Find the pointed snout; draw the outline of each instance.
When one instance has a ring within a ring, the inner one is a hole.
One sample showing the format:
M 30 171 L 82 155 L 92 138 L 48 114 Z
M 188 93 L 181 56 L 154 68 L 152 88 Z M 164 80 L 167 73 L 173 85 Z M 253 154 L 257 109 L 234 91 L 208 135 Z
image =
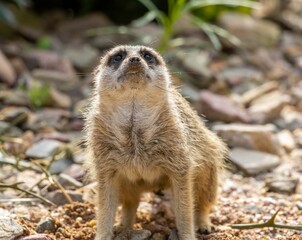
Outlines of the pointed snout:
M 141 61 L 139 57 L 130 57 L 129 59 L 129 63 L 132 64 L 139 64 Z

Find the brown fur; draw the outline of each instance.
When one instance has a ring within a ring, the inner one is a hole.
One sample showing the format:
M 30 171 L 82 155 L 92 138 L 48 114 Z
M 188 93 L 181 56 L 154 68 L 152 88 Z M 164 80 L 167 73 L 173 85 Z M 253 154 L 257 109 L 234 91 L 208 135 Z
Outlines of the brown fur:
M 122 227 L 131 228 L 135 220 L 135 214 L 142 192 L 171 187 L 173 195 L 177 229 L 180 240 L 195 240 L 194 229 L 210 230 L 209 212 L 216 199 L 218 180 L 218 173 L 222 165 L 226 150 L 225 146 L 215 134 L 208 130 L 195 112 L 171 84 L 170 78 L 163 60 L 153 49 L 141 46 L 119 46 L 107 53 L 101 61 L 95 76 L 95 92 L 91 105 L 86 114 L 86 139 L 88 156 L 87 165 L 90 175 L 98 182 L 97 240 L 112 240 L 112 229 L 114 222 L 116 209 L 119 203 L 123 205 Z M 112 57 L 122 50 L 127 53 L 120 65 L 111 66 Z M 146 61 L 144 53 L 139 53 L 144 49 L 154 56 L 156 63 Z M 131 57 L 136 57 L 140 59 L 139 67 L 133 67 L 129 62 Z

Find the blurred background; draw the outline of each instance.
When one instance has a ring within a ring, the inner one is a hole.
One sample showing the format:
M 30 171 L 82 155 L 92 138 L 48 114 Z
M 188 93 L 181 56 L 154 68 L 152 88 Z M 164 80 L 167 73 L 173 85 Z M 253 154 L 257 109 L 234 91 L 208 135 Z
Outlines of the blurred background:
M 299 239 L 299 232 L 286 230 L 240 232 L 229 227 L 231 223 L 254 222 L 269 218 L 277 209 L 282 222 L 295 225 L 302 222 L 302 67 L 302 0 L 166 0 L 114 0 L 108 1 L 98 0 L 51 0 L 47 1 L 31 0 L 0 0 L 0 212 L 16 223 L 7 225 L 20 226 L 13 231 L 2 230 L 5 234 L 16 233 L 10 237 L 34 235 L 46 233 L 50 239 L 93 239 L 95 227 L 93 197 L 95 184 L 84 180 L 83 164 L 85 157 L 81 140 L 84 120 L 82 114 L 88 104 L 93 84 L 93 71 L 103 53 L 114 46 L 122 44 L 143 44 L 157 49 L 167 62 L 174 83 L 206 122 L 209 128 L 218 133 L 230 147 L 230 162 L 225 172 L 218 205 L 211 216 L 213 223 L 223 226 L 208 239 L 258 239 L 265 235 L 269 239 Z M 148 237 L 140 239 L 165 239 L 175 226 L 167 195 L 151 194 L 143 197 L 138 213 L 136 228 L 146 228 Z M 51 207 L 51 202 L 61 207 Z

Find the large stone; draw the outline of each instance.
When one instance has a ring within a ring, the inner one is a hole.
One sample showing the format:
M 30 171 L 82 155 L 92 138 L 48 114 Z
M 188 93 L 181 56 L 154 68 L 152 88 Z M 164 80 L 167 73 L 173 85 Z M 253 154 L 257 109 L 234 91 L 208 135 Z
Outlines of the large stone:
M 62 191 L 58 190 L 48 193 L 47 194 L 46 198 L 57 205 L 63 205 L 69 203 L 66 197 Z M 72 201 L 81 202 L 83 202 L 83 195 L 74 191 L 70 191 L 68 190 L 67 189 L 66 194 L 68 194 Z
M 3 108 L 0 112 L 0 120 L 1 120 L 9 122 L 13 122 L 16 124 L 14 125 L 19 125 L 27 121 L 29 111 L 27 108 L 23 107 L 16 107 L 10 106 L 12 107 L 7 107 Z
M 270 82 L 265 83 L 244 93 L 241 97 L 241 101 L 244 105 L 248 105 L 254 100 L 262 96 L 267 93 L 277 89 L 278 87 L 278 83 L 274 81 L 270 81 Z
M 82 71 L 92 70 L 91 69 L 96 63 L 99 57 L 99 53 L 97 49 L 94 48 L 89 45 L 82 45 L 80 46 L 70 47 L 65 50 L 64 54 L 76 68 Z
M 210 56 L 208 52 L 199 50 L 200 49 L 192 49 L 194 50 L 186 51 L 179 51 L 176 55 L 177 58 L 181 63 L 186 70 L 195 80 L 193 84 L 199 87 L 205 87 L 209 85 L 212 78 L 212 74 L 209 68 L 210 58 Z
M 57 33 L 61 40 L 62 40 L 67 43 L 69 43 L 74 40 L 78 40 L 80 38 L 84 37 L 88 30 L 96 28 L 106 27 L 112 25 L 112 23 L 104 14 L 100 13 L 92 13 L 79 18 L 75 18 L 61 24 L 60 25 Z
M 260 71 L 250 67 L 235 67 L 231 68 L 227 68 L 220 72 L 217 77 L 220 80 L 226 82 L 231 86 L 235 86 L 240 84 L 246 81 L 251 81 L 258 82 L 263 79 L 262 73 Z
M 67 75 L 74 76 L 75 72 L 69 60 L 52 51 L 40 50 L 32 50 L 25 53 L 24 52 L 23 58 L 28 68 L 32 70 L 37 68 L 41 69 L 52 70 L 67 74 Z
M 288 130 L 283 130 L 279 132 L 278 132 L 277 136 L 280 143 L 283 148 L 288 152 L 290 152 L 296 148 L 296 145 L 294 137 L 292 133 Z
M 282 110 L 280 119 L 277 120 L 276 123 L 279 127 L 284 129 L 293 130 L 302 128 L 302 113 L 297 111 L 297 110 L 292 107 L 288 106 L 287 106 Z
M 280 160 L 278 156 L 258 151 L 244 149 L 242 148 L 235 148 L 230 151 L 230 158 L 232 162 L 236 165 L 242 170 L 249 175 L 255 175 L 266 171 L 271 170 L 280 164 Z
M 141 230 L 133 230 L 131 235 L 131 239 L 129 240 L 145 240 L 149 239 L 149 237 L 153 234 L 148 230 L 143 229 Z
M 17 238 L 19 236 L 23 234 L 23 230 L 22 226 L 17 223 L 10 215 L 6 210 L 0 209 L 1 216 L 0 217 L 0 240 L 13 240 Z
M 61 92 L 55 88 L 53 87 L 51 87 L 49 93 L 49 98 L 47 104 L 49 106 L 61 108 L 70 108 L 72 103 L 71 99 L 68 95 Z
M 9 85 L 13 85 L 15 83 L 16 79 L 16 75 L 13 68 L 11 64 L 4 54 L 3 54 L 1 50 L 0 51 L 0 81 L 1 81 Z
M 52 174 L 57 174 L 61 173 L 70 167 L 73 163 L 73 161 L 69 158 L 64 158 L 62 159 L 61 159 L 54 161 L 51 165 L 49 169 L 49 172 Z
M 295 192 L 299 180 L 295 178 L 292 178 L 276 177 L 272 179 L 268 181 L 267 180 L 266 186 L 268 187 L 268 191 L 280 193 L 287 194 L 291 194 Z
M 58 181 L 63 187 L 68 188 L 79 188 L 83 186 L 83 184 L 72 177 L 66 174 L 62 173 L 59 176 Z
M 245 110 L 239 106 L 235 104 L 232 100 L 224 96 L 215 94 L 209 91 L 205 90 L 200 92 L 200 96 L 199 100 L 196 105 L 196 107 L 199 113 L 205 115 L 207 119 L 212 121 L 233 122 L 245 122 L 243 123 L 249 122 L 249 118 Z
M 62 144 L 61 142 L 54 140 L 46 139 L 44 139 L 32 145 L 26 152 L 26 156 L 29 158 L 45 158 L 52 157 L 55 152 Z
M 274 91 L 266 94 L 252 101 L 251 105 L 248 110 L 252 118 L 252 121 L 259 124 L 263 124 L 268 123 L 278 118 L 279 117 L 282 110 L 289 102 L 290 104 L 290 97 L 278 91 Z
M 75 88 L 78 87 L 78 79 L 76 75 L 72 75 L 64 73 L 59 71 L 53 70 L 40 69 L 36 69 L 32 71 L 32 75 L 34 79 L 38 80 L 43 83 L 47 85 L 50 85 L 56 87 L 60 90 L 65 92 Z
M 13 126 L 9 123 L 4 121 L 0 121 L 0 134 L 1 136 L 14 137 L 20 137 L 22 134 L 22 130 L 20 128 Z
M 219 25 L 223 28 L 228 31 L 233 35 L 237 37 L 241 42 L 241 46 L 245 48 L 252 49 L 263 47 L 271 47 L 275 46 L 278 42 L 280 37 L 280 30 L 278 26 L 274 23 L 267 20 L 257 19 L 247 15 L 244 15 L 232 12 L 225 12 L 219 16 L 218 21 Z
M 52 240 L 52 238 L 46 234 L 35 234 L 33 235 L 32 235 L 20 238 L 19 240 Z
M 36 232 L 39 233 L 44 233 L 45 231 L 49 232 L 53 232 L 52 233 L 56 231 L 56 225 L 54 219 L 49 217 L 45 217 L 47 218 L 42 218 L 38 224 L 36 228 Z
M 280 145 L 277 138 L 274 134 L 275 129 L 273 125 L 258 125 L 236 124 L 218 124 L 213 127 L 213 130 L 218 133 L 219 136 L 231 147 L 239 147 L 254 150 L 266 152 L 278 155 L 280 152 Z

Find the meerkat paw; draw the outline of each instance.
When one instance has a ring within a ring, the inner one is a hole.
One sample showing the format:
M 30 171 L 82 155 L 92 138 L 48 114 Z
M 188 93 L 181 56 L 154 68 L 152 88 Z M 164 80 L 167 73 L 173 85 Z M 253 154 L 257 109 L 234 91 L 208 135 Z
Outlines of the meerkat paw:
M 214 225 L 211 223 L 207 223 L 203 224 L 199 224 L 201 225 L 197 228 L 197 232 L 201 234 L 209 234 L 214 231 L 215 231 L 215 225 Z

